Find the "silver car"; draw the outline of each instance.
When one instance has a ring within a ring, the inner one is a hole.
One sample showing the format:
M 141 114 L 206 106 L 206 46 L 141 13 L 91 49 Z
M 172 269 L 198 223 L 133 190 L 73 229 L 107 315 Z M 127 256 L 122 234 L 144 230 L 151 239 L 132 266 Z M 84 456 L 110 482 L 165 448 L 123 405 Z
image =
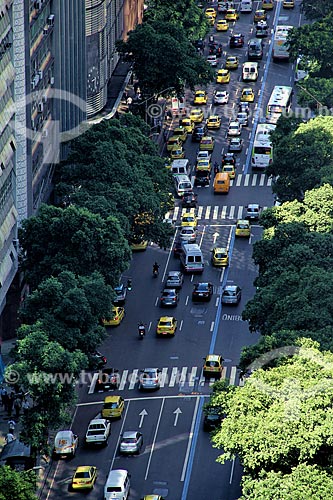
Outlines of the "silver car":
M 183 276 L 182 272 L 178 271 L 169 271 L 167 277 L 165 285 L 166 288 L 179 289 L 182 287 L 183 283 Z
M 189 243 L 195 243 L 196 239 L 196 231 L 193 227 L 185 226 L 186 227 L 182 227 L 180 231 L 180 239 Z
M 240 302 L 241 298 L 241 289 L 239 286 L 235 285 L 226 285 L 223 291 L 222 298 L 222 303 L 225 304 L 237 305 Z
M 246 219 L 255 221 L 259 220 L 259 219 L 261 212 L 261 206 L 258 205 L 260 204 L 250 204 L 246 206 Z
M 160 374 L 161 370 L 157 368 L 146 368 L 142 370 L 141 371 L 139 379 L 139 384 L 138 386 L 139 390 L 156 390 L 160 388 Z
M 121 435 L 120 446 L 120 454 L 139 454 L 141 449 L 143 445 L 143 436 L 141 432 L 135 431 L 126 431 Z

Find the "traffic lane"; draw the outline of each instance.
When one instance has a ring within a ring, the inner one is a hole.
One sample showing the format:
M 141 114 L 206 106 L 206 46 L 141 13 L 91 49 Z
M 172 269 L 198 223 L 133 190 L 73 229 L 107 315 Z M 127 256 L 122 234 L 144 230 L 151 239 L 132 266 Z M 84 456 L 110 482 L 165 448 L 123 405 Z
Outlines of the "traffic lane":
M 198 397 L 186 398 L 152 398 L 148 397 L 142 401 L 131 401 L 129 410 L 122 431 L 131 430 L 142 432 L 144 443 L 139 455 L 131 456 L 120 455 L 118 450 L 114 456 L 111 463 L 112 468 L 127 469 L 131 475 L 131 499 L 141 498 L 145 495 L 153 493 L 157 486 L 166 490 L 163 494 L 172 498 L 180 498 L 181 482 L 184 467 L 186 467 L 189 447 L 191 442 L 190 437 L 191 425 L 196 416 L 198 405 Z
M 53 462 L 51 471 L 48 477 L 48 483 L 44 490 L 48 500 L 59 499 L 60 497 L 64 499 L 73 498 L 73 494 L 70 490 L 71 481 L 76 468 L 85 465 L 97 466 L 98 470 L 98 476 L 94 490 L 96 499 L 103 495 L 103 489 L 105 478 L 109 470 L 116 440 L 121 428 L 121 421 L 116 421 L 111 424 L 111 434 L 108 446 L 104 447 L 89 448 L 85 446 L 85 434 L 89 423 L 101 410 L 102 404 L 93 404 L 95 405 L 78 406 L 75 413 L 72 426 L 73 432 L 79 436 L 79 446 L 76 454 L 74 458 L 56 460 Z M 79 492 L 75 492 L 75 498 L 86 498 L 87 491 Z
M 210 438 L 210 433 L 203 430 L 203 414 L 202 416 L 195 451 L 187 498 L 189 499 L 202 498 L 210 498 L 216 500 L 235 500 L 241 497 L 241 490 L 240 485 L 242 470 L 238 460 L 232 461 L 228 461 L 223 465 L 215 461 L 222 454 L 222 450 L 213 448 Z

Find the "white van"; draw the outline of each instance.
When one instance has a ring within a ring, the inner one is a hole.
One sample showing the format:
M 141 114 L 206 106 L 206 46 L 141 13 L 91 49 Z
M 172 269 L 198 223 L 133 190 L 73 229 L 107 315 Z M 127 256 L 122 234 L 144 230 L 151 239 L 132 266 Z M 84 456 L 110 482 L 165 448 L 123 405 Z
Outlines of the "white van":
M 240 5 L 240 11 L 241 13 L 245 13 L 252 12 L 253 5 L 252 4 L 252 0 L 241 0 Z
M 245 62 L 244 64 L 243 62 L 242 73 L 242 80 L 245 81 L 255 81 L 257 80 L 259 75 L 258 72 L 258 63 L 256 62 Z
M 176 192 L 178 197 L 182 197 L 185 192 L 194 190 L 193 189 L 193 187 L 188 175 L 175 175 L 174 178 Z
M 185 272 L 190 273 L 202 273 L 204 269 L 204 262 L 202 252 L 198 244 L 191 243 L 182 243 L 182 250 L 180 256 L 180 260 Z
M 130 476 L 127 470 L 119 469 L 114 470 L 110 470 L 109 474 L 104 487 L 104 500 L 125 500 L 128 498 L 130 490 Z
M 172 162 L 171 171 L 172 175 L 188 175 L 190 167 L 189 160 L 187 159 L 177 159 Z

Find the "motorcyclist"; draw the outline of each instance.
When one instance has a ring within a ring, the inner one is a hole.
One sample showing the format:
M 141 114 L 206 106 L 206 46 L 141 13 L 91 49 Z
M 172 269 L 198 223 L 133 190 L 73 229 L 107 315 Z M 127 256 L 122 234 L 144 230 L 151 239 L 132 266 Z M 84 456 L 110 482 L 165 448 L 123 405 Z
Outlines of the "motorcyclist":
M 155 261 L 155 263 L 153 265 L 153 274 L 158 274 L 159 270 L 159 266 L 160 267 L 158 263 Z
M 143 322 L 140 322 L 138 325 L 139 336 L 142 337 L 145 335 L 145 326 Z
M 217 161 L 215 161 L 214 164 L 214 175 L 216 176 L 217 173 L 219 173 L 219 165 Z

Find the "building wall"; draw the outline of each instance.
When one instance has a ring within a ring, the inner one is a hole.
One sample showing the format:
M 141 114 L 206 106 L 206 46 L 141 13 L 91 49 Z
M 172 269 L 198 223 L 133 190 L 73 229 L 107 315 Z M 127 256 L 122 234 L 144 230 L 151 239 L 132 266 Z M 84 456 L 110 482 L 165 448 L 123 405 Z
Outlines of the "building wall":
M 124 28 L 123 39 L 126 40 L 128 32 L 134 29 L 137 24 L 141 24 L 143 15 L 144 5 L 144 0 L 124 0 Z

